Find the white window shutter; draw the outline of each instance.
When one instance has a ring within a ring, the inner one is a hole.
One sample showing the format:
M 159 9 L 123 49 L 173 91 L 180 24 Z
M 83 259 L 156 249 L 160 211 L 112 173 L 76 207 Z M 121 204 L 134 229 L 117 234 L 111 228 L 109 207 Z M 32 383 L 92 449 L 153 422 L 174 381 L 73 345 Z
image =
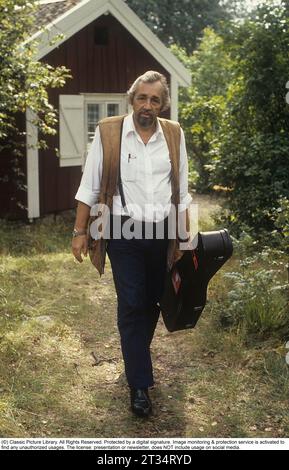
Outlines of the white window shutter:
M 60 154 L 60 167 L 75 166 L 82 166 L 85 150 L 84 114 L 84 99 L 83 95 L 59 95 L 59 110 Z

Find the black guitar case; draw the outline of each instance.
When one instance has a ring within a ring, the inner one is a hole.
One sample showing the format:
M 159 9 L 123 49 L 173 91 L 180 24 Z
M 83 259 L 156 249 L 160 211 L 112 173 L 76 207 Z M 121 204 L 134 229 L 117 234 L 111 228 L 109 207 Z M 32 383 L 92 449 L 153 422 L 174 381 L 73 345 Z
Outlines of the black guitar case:
M 209 281 L 231 256 L 233 252 L 233 247 L 232 242 L 227 230 L 225 229 L 220 231 L 202 232 L 198 232 L 198 243 L 196 249 L 185 251 L 182 257 L 173 267 L 171 271 L 166 274 L 164 293 L 160 303 L 161 311 L 166 328 L 171 332 L 184 329 L 194 328 L 206 304 L 207 298 L 207 289 Z

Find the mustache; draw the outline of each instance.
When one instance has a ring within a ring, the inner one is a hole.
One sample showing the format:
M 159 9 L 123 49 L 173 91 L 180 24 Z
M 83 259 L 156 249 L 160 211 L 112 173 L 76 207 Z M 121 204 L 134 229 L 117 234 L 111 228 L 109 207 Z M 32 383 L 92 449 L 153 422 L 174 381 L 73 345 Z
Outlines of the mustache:
M 147 116 L 151 116 L 154 114 L 152 112 L 148 111 L 139 111 L 139 114 L 142 114 Z

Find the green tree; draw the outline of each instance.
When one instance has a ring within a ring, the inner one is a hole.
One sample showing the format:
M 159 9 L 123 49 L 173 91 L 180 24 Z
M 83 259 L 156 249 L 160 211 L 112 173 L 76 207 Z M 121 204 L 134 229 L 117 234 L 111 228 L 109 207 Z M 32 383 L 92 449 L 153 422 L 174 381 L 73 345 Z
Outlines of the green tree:
M 226 107 L 226 95 L 232 74 L 232 62 L 224 50 L 222 38 L 210 28 L 206 28 L 198 48 L 192 55 L 188 56 L 184 50 L 172 45 L 171 49 L 191 72 L 192 78 L 192 84 L 190 88 L 181 90 L 179 99 L 180 103 L 179 117 L 186 136 L 186 140 L 191 166 L 197 171 L 198 175 L 194 182 L 197 190 L 203 192 L 211 188 L 211 175 L 219 145 L 218 137 Z
M 289 196 L 289 168 L 288 164 L 289 146 L 288 136 L 289 128 L 289 108 L 285 100 L 286 90 L 285 85 L 288 80 L 289 60 L 289 22 L 288 1 L 276 6 L 267 2 L 259 7 L 245 22 L 232 24 L 223 32 L 224 44 L 234 63 L 234 77 L 228 90 L 227 109 L 219 139 L 221 143 L 216 167 L 215 178 L 216 183 L 229 188 L 228 195 L 229 221 L 239 232 L 243 229 L 251 231 L 256 235 L 273 230 L 272 210 L 277 206 L 280 198 Z
M 176 44 L 186 49 L 189 54 L 194 50 L 204 28 L 208 26 L 216 27 L 219 21 L 229 17 L 227 8 L 221 0 L 181 0 L 177 1 L 165 0 L 147 0 L 144 2 L 141 0 L 126 0 L 128 4 L 137 14 L 166 45 Z
M 49 65 L 34 59 L 36 51 L 36 44 L 28 41 L 34 24 L 35 11 L 37 7 L 36 1 L 28 2 L 24 0 L 0 0 L 0 21 L 1 25 L 0 34 L 0 150 L 11 147 L 16 151 L 17 136 L 21 133 L 17 125 L 17 117 L 19 113 L 24 113 L 28 106 L 36 115 L 36 123 L 42 135 L 55 133 L 55 125 L 57 121 L 56 111 L 49 102 L 48 95 L 48 88 L 64 86 L 65 80 L 69 77 L 68 70 L 63 67 L 54 68 Z M 43 139 L 40 144 L 45 145 Z
M 26 129 L 22 129 L 23 115 L 28 107 L 34 114 L 33 123 L 38 127 L 39 133 L 38 147 L 46 148 L 45 136 L 56 133 L 57 113 L 53 106 L 49 103 L 48 92 L 50 88 L 63 86 L 66 79 L 70 76 L 67 69 L 63 67 L 54 68 L 46 63 L 35 60 L 37 44 L 29 41 L 31 31 L 35 29 L 34 21 L 37 4 L 35 0 L 28 2 L 24 0 L 0 0 L 0 22 L 1 26 L 0 33 L 0 153 L 3 157 L 7 152 L 11 159 L 8 171 L 6 165 L 0 164 L 0 181 L 2 185 L 8 182 L 14 186 L 14 193 L 19 195 L 21 191 L 26 191 L 26 182 L 23 170 L 23 157 L 26 145 Z M 17 206 L 21 206 L 18 196 L 14 197 Z

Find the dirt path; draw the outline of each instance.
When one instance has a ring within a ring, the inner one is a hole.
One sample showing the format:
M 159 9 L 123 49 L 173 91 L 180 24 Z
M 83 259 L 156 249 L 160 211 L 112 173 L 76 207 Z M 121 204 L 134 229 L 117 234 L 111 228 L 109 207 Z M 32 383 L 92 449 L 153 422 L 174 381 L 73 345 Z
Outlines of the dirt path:
M 280 410 L 282 409 L 278 399 L 272 405 L 272 398 L 275 393 L 273 385 L 266 382 L 262 368 L 263 358 L 254 356 L 242 348 L 236 337 L 217 332 L 212 325 L 212 313 L 209 304 L 195 330 L 168 333 L 161 320 L 158 325 L 152 348 L 156 383 L 151 395 L 154 405 L 154 414 L 150 420 L 143 422 L 131 415 L 129 408 L 128 390 L 124 376 L 118 334 L 115 325 L 116 298 L 114 299 L 111 273 L 108 268 L 104 278 L 98 282 L 98 290 L 91 292 L 90 301 L 99 301 L 99 312 L 90 325 L 86 324 L 80 333 L 82 340 L 81 353 L 82 359 L 77 368 L 77 387 L 84 387 L 86 397 L 90 404 L 90 424 L 85 431 L 85 436 L 120 437 L 215 437 L 284 436 L 288 421 Z M 212 288 L 210 295 L 214 296 L 214 290 L 218 288 L 219 277 Z M 95 344 L 95 331 L 99 332 L 99 340 Z M 95 360 L 91 356 L 92 350 Z
M 209 291 L 209 302 L 195 330 L 168 333 L 161 320 L 158 325 L 152 348 L 156 384 L 151 393 L 154 409 L 153 415 L 147 422 L 134 417 L 129 410 L 129 396 L 124 374 L 116 321 L 116 298 L 109 263 L 101 280 L 88 259 L 81 265 L 74 263 L 71 253 L 60 251 L 51 253 L 20 256 L 3 256 L 0 266 L 0 328 L 0 437 L 144 437 L 287 437 L 289 432 L 288 401 L 281 392 L 283 381 L 277 383 L 272 374 L 274 363 L 274 351 L 246 349 L 236 335 L 218 329 L 215 324 L 216 300 L 222 291 L 222 272 L 215 276 Z M 208 200 L 202 203 L 202 210 L 208 212 L 207 223 L 214 204 Z M 225 269 L 233 269 L 235 265 L 228 263 Z
M 288 421 L 280 411 L 280 404 L 276 396 L 276 408 L 272 403 L 272 397 L 275 393 L 273 384 L 267 383 L 264 378 L 263 357 L 252 354 L 244 349 L 237 337 L 217 331 L 214 325 L 214 310 L 210 305 L 210 300 L 217 296 L 222 277 L 222 272 L 215 277 L 210 287 L 208 304 L 195 330 L 168 333 L 161 319 L 158 325 L 152 347 L 153 360 L 156 384 L 151 393 L 154 406 L 153 418 L 144 423 L 130 414 L 129 409 L 128 391 L 124 376 L 117 330 L 115 324 L 116 299 L 112 294 L 113 288 L 111 272 L 108 268 L 105 277 L 98 284 L 101 288 L 101 303 L 102 315 L 107 316 L 110 311 L 106 340 L 97 344 L 95 355 L 104 358 L 104 362 L 93 368 L 94 373 L 98 380 L 95 391 L 95 399 L 100 401 L 100 413 L 104 414 L 101 435 L 119 437 L 123 436 L 132 437 L 202 437 L 206 436 L 223 437 L 270 436 L 286 435 L 285 427 L 288 429 Z M 212 214 L 220 207 L 218 199 L 196 195 L 193 200 L 199 204 L 199 213 L 203 229 L 212 229 Z M 109 404 L 105 411 L 103 407 L 104 402 Z M 105 353 L 108 353 L 108 359 L 105 363 Z M 88 348 L 94 344 L 93 339 Z M 230 269 L 230 264 L 225 268 Z

